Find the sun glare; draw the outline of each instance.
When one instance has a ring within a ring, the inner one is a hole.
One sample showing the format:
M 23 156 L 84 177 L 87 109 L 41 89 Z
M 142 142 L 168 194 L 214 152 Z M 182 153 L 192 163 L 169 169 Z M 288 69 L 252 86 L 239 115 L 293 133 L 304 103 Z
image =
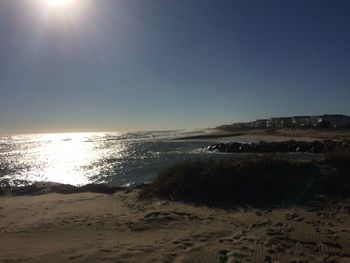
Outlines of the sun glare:
M 46 0 L 46 3 L 51 6 L 62 7 L 66 7 L 70 5 L 73 1 L 74 0 Z
M 90 1 L 86 0 L 82 1 L 83 0 L 33 0 L 41 10 L 42 18 L 48 20 L 42 23 L 53 25 L 60 25 L 63 23 L 65 27 L 69 23 L 73 23 L 77 24 L 77 21 L 80 20 L 83 14 L 86 14 L 88 6 Z

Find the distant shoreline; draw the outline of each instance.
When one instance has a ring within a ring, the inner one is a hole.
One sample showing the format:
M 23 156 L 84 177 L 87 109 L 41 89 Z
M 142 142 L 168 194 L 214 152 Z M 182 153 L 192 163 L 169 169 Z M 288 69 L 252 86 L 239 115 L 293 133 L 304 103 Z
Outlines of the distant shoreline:
M 243 132 L 233 132 L 217 129 L 208 129 L 206 134 L 201 134 L 188 136 L 175 138 L 175 140 L 183 140 L 202 139 L 212 139 L 216 138 L 235 137 L 240 136 L 246 134 Z
M 240 137 L 261 138 L 261 140 L 265 140 L 272 141 L 277 140 L 279 141 L 284 140 L 295 139 L 309 141 L 315 140 L 336 139 L 350 139 L 350 130 L 327 130 L 323 131 L 309 130 L 287 129 L 275 130 L 264 130 L 260 129 L 241 131 L 229 131 L 222 129 L 215 128 L 217 129 L 209 129 L 207 134 L 203 134 L 183 137 L 177 138 L 174 140 L 192 140 L 225 138 L 236 137 Z

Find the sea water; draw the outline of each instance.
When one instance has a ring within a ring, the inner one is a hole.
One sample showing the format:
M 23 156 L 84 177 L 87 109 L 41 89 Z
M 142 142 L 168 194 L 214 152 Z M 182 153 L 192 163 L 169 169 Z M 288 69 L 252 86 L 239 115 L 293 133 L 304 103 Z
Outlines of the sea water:
M 183 160 L 210 158 L 220 158 L 236 156 L 238 154 L 221 154 L 213 152 L 207 150 L 208 145 L 222 141 L 218 139 L 184 140 L 178 139 L 184 136 L 188 136 L 205 133 L 207 131 L 164 131 L 142 132 L 111 132 L 89 133 L 70 133 L 22 135 L 0 136 L 0 187 L 2 182 L 18 185 L 41 181 L 54 182 L 79 186 L 91 183 L 104 183 L 115 186 L 126 186 L 134 184 L 138 184 L 152 180 L 160 170 L 170 165 Z
M 200 131 L 157 131 L 153 132 L 128 132 L 70 133 L 0 136 L 0 180 L 6 180 L 14 184 L 20 184 L 24 181 L 30 182 L 45 181 L 76 185 L 82 185 L 90 183 L 106 183 L 112 185 L 123 185 L 138 184 L 152 179 L 161 169 L 181 160 L 202 158 L 215 154 L 206 150 L 207 146 L 215 142 L 208 140 L 175 140 L 181 137 L 201 133 Z

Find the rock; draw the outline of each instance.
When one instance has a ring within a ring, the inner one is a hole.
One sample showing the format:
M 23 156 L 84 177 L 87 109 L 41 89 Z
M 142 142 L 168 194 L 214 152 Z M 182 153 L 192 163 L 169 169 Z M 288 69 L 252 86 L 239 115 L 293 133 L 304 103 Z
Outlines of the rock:
M 208 150 L 213 151 L 225 152 L 246 153 L 268 153 L 266 152 L 275 153 L 300 152 L 318 153 L 322 153 L 337 150 L 339 149 L 342 150 L 350 149 L 350 141 L 326 140 L 322 141 L 318 141 L 306 142 L 302 141 L 288 140 L 289 141 L 277 142 L 267 142 L 261 141 L 258 143 L 243 143 L 233 142 L 214 144 L 208 147 Z

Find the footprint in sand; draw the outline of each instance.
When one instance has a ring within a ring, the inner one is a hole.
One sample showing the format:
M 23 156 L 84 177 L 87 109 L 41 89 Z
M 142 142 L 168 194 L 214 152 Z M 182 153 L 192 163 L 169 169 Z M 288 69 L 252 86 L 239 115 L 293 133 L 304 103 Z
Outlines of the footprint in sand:
M 238 249 L 229 251 L 227 250 L 223 250 L 219 251 L 219 262 L 222 263 L 226 263 L 230 262 L 236 263 L 241 262 L 245 259 L 247 260 L 251 258 L 253 252 L 251 249 L 242 247 L 244 248 L 241 248 L 243 249 L 237 250 Z
M 199 220 L 197 216 L 187 213 L 178 212 L 174 211 L 157 211 L 155 212 L 151 212 L 144 215 L 144 217 L 136 222 L 128 223 L 128 227 L 135 231 L 139 231 L 149 229 L 157 226 L 164 226 L 173 222 L 175 222 L 185 220 L 192 220 L 190 221 Z
M 265 220 L 263 221 L 257 221 L 249 225 L 248 229 L 252 230 L 258 228 L 265 226 L 271 225 L 272 223 L 272 221 L 270 220 Z
M 299 222 L 303 221 L 304 219 L 304 217 L 300 216 L 298 213 L 294 212 L 292 213 L 287 213 L 285 214 L 285 218 L 288 220 L 293 220 Z
M 173 240 L 172 243 L 178 246 L 183 249 L 186 249 L 191 248 L 195 245 L 192 241 L 192 240 L 187 238 L 183 238 L 181 239 Z
M 220 263 L 224 263 L 228 262 L 228 251 L 226 250 L 223 250 L 219 251 L 219 259 Z

